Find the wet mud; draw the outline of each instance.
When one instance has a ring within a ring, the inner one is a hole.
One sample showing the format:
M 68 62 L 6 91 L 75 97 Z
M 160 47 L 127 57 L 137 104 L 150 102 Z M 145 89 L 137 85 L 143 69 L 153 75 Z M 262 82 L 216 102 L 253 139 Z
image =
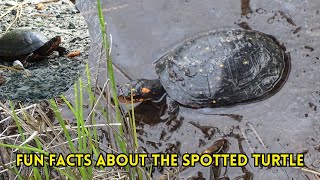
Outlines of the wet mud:
M 117 83 L 122 84 L 127 83 L 131 79 L 143 78 L 150 79 L 157 78 L 154 67 L 154 62 L 168 52 L 176 47 L 180 42 L 197 34 L 211 30 L 225 28 L 239 28 L 256 30 L 275 36 L 286 48 L 291 57 L 291 70 L 288 78 L 282 89 L 273 96 L 262 101 L 225 108 L 215 108 L 193 109 L 182 107 L 176 119 L 166 120 L 160 119 L 166 107 L 164 102 L 146 102 L 136 105 L 136 116 L 138 121 L 139 143 L 147 153 L 200 153 L 222 138 L 227 140 L 229 145 L 227 153 L 245 153 L 249 158 L 252 153 L 292 153 L 305 152 L 305 166 L 320 172 L 320 153 L 319 149 L 320 135 L 319 107 L 320 103 L 320 53 L 317 48 L 320 44 L 320 25 L 319 21 L 320 2 L 316 0 L 268 1 L 247 0 L 239 1 L 224 0 L 214 1 L 176 1 L 154 0 L 128 1 L 124 0 L 118 1 L 103 1 L 104 13 L 107 17 L 108 29 L 112 35 L 113 43 L 112 57 L 114 62 L 121 71 L 117 71 Z M 318 178 L 315 174 L 304 171 L 298 168 L 286 167 L 254 167 L 251 159 L 246 167 L 223 167 L 215 169 L 200 166 L 190 167 L 180 173 L 180 177 L 194 179 L 314 179 Z M 99 52 L 99 25 L 89 25 L 90 34 L 97 48 L 92 51 L 90 56 L 94 57 L 93 52 Z M 79 1 L 79 11 L 88 11 L 87 7 L 95 6 L 85 1 Z M 155 168 L 154 178 L 159 177 L 164 172 L 163 168 Z M 87 21 L 92 23 L 97 17 L 93 14 L 87 16 Z M 126 77 L 124 73 L 131 78 Z

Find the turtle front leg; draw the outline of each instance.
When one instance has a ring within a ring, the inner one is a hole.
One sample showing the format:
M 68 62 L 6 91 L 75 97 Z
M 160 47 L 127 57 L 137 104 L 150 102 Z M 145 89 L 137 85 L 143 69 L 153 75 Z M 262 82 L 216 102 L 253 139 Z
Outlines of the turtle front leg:
M 60 46 L 56 48 L 56 52 L 57 50 L 59 54 L 59 56 L 65 56 L 71 58 L 78 56 L 81 54 L 79 50 L 75 51 L 71 51 L 71 52 L 65 48 Z
M 166 101 L 167 107 L 164 113 L 160 118 L 163 120 L 170 120 L 174 119 L 178 116 L 179 112 L 179 106 L 178 102 L 177 102 L 172 99 L 167 95 L 166 97 Z
M 59 54 L 59 56 L 65 56 L 65 55 L 69 54 L 69 52 L 66 48 L 59 46 L 55 49 Z
M 25 57 L 24 56 L 21 60 L 22 63 L 26 65 L 33 60 L 39 58 L 37 54 L 31 53 Z

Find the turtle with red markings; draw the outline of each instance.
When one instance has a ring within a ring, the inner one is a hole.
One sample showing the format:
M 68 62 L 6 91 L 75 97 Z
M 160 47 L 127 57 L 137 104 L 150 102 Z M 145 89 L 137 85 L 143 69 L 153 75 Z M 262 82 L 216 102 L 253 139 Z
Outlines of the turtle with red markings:
M 56 36 L 51 39 L 49 39 L 41 33 L 30 29 L 15 29 L 5 34 L 0 38 L 0 62 L 5 61 L 11 61 L 20 60 L 24 64 L 38 61 L 44 59 L 55 51 L 59 52 L 59 56 L 67 56 L 69 52 L 66 48 L 60 46 L 61 42 L 61 36 Z
M 274 36 L 260 32 L 251 30 L 223 29 L 204 33 L 183 42 L 174 49 L 159 59 L 155 64 L 155 69 L 159 78 L 153 80 L 141 79 L 135 80 L 119 88 L 118 96 L 120 101 L 131 102 L 131 96 L 134 103 L 149 100 L 156 100 L 167 94 L 168 113 L 178 110 L 178 104 L 190 108 L 219 107 L 223 107 L 263 100 L 275 94 L 284 84 L 289 74 L 290 68 L 290 57 L 285 48 Z

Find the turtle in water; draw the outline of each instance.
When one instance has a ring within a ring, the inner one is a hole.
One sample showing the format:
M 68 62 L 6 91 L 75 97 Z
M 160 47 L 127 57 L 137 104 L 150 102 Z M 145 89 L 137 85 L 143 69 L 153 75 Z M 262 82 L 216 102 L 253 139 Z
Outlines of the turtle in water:
M 155 69 L 159 79 L 150 80 L 144 79 L 134 80 L 118 89 L 118 99 L 123 102 L 131 102 L 131 96 L 134 102 L 141 102 L 147 100 L 156 100 L 167 94 L 168 113 L 174 112 L 180 105 L 191 108 L 218 107 L 223 107 L 262 100 L 276 93 L 282 86 L 288 77 L 290 69 L 290 55 L 285 53 L 285 47 L 279 43 L 275 37 L 258 31 L 229 29 L 230 30 L 220 30 L 207 32 L 190 39 L 180 44 L 174 49 L 160 58 L 155 64 Z
M 43 59 L 48 56 L 54 51 L 58 51 L 60 56 L 68 55 L 68 51 L 63 47 L 59 46 L 61 42 L 61 36 L 56 36 L 49 40 L 41 33 L 30 29 L 15 29 L 1 36 L 0 41 L 0 61 L 12 61 L 19 60 L 24 63 L 32 62 L 37 61 Z

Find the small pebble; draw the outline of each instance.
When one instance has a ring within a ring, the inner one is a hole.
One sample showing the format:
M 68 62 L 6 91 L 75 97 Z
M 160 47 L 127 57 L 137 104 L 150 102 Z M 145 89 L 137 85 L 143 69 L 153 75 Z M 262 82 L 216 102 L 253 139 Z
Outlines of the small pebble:
M 6 26 L 5 25 L 1 25 L 1 31 L 6 31 Z
M 75 9 L 71 11 L 72 14 L 76 14 L 81 12 L 77 9 Z
M 45 7 L 43 3 L 39 3 L 35 5 L 35 8 L 38 10 L 43 10 Z
M 13 67 L 20 70 L 23 70 L 24 68 L 23 64 L 18 60 L 17 60 L 13 62 Z
M 75 29 L 77 27 L 71 22 L 69 22 L 68 28 L 71 29 Z
M 17 14 L 17 10 L 13 9 L 11 12 L 11 14 L 15 16 Z
M 30 87 L 28 86 L 22 86 L 22 87 L 15 89 L 18 91 L 24 91 L 30 89 Z
M 14 6 L 18 5 L 18 3 L 14 1 L 9 1 L 4 4 L 7 6 Z

